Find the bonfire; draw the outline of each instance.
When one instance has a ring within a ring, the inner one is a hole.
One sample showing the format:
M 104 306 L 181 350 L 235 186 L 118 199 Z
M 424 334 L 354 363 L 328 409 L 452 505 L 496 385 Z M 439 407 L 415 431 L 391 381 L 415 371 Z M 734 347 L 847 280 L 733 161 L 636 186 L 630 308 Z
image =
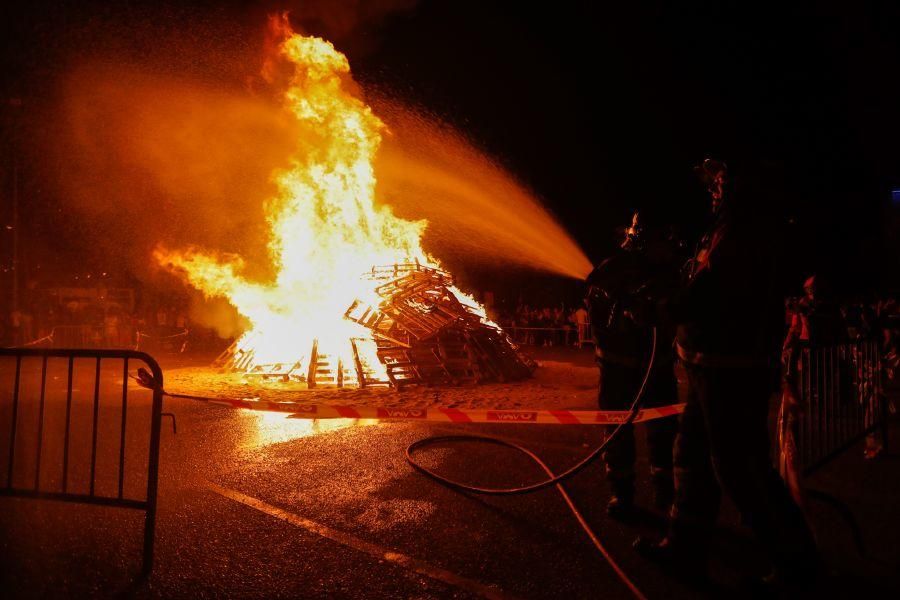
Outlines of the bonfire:
M 268 252 L 275 276 L 267 281 L 250 280 L 242 257 L 197 249 L 175 250 L 157 247 L 155 259 L 208 297 L 225 297 L 251 326 L 215 361 L 219 368 L 260 378 L 304 381 L 309 386 L 356 386 L 454 383 L 517 379 L 528 376 L 535 366 L 487 316 L 482 305 L 457 288 L 438 260 L 423 250 L 421 240 L 426 222 L 401 219 L 375 198 L 376 178 L 373 162 L 386 126 L 354 92 L 347 58 L 326 40 L 292 32 L 284 15 L 271 23 L 279 36 L 278 53 L 292 73 L 282 101 L 301 131 L 289 168 L 272 173 L 279 193 L 267 202 Z

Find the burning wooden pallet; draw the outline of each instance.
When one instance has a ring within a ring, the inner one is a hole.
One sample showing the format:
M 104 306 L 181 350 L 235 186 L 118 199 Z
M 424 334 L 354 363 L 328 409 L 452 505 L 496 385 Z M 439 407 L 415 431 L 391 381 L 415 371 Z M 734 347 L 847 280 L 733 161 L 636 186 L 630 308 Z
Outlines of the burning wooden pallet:
M 392 277 L 375 289 L 381 301 L 376 308 L 354 301 L 344 316 L 370 329 L 377 343 L 379 360 L 385 365 L 390 382 L 397 387 L 416 384 L 457 384 L 471 382 L 519 380 L 530 376 L 536 365 L 530 358 L 523 354 L 501 329 L 478 315 L 477 311 L 460 300 L 454 292 L 452 279 L 447 273 L 414 263 L 373 270 L 373 279 Z
M 355 386 L 362 387 L 422 385 L 457 385 L 463 383 L 518 380 L 530 376 L 537 364 L 520 350 L 504 332 L 459 298 L 448 273 L 415 263 L 373 268 L 367 276 L 372 282 L 379 301 L 374 306 L 355 300 L 343 316 L 371 331 L 372 339 L 354 338 L 349 340 L 352 351 L 352 361 L 320 354 L 317 341 L 313 341 L 309 356 L 281 363 L 256 363 L 253 337 L 236 341 L 217 358 L 213 366 L 227 372 L 241 372 L 250 379 L 305 382 L 309 388 Z M 371 347 L 374 339 L 374 353 L 360 350 L 364 345 Z

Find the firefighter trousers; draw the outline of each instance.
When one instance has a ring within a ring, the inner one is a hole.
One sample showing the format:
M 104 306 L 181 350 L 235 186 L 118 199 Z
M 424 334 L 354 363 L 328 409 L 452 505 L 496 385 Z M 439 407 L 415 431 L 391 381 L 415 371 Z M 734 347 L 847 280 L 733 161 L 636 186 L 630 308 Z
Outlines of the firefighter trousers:
M 793 500 L 771 461 L 768 428 L 769 401 L 773 378 L 769 368 L 713 368 L 686 364 L 688 379 L 687 403 L 675 444 L 675 499 L 670 522 L 670 539 L 698 557 L 706 556 L 710 537 L 719 510 L 721 491 L 729 495 L 739 510 L 743 520 L 765 547 L 776 566 L 785 569 L 811 564 L 816 555 L 814 540 L 800 509 Z
M 646 422 L 646 429 L 651 479 L 658 499 L 664 501 L 671 491 L 673 476 L 673 445 L 677 430 L 677 418 L 673 416 Z M 601 410 L 626 410 L 630 408 L 639 389 L 645 373 L 642 368 L 622 365 L 602 360 L 598 362 L 600 373 L 598 403 Z M 607 448 L 603 454 L 607 478 L 610 483 L 613 495 L 627 501 L 632 500 L 634 492 L 636 449 L 634 425 L 624 425 L 617 438 Z M 650 375 L 645 389 L 643 406 L 649 408 L 677 403 L 677 386 L 671 362 L 656 365 Z M 607 437 L 616 429 L 617 425 L 606 425 L 605 429 Z

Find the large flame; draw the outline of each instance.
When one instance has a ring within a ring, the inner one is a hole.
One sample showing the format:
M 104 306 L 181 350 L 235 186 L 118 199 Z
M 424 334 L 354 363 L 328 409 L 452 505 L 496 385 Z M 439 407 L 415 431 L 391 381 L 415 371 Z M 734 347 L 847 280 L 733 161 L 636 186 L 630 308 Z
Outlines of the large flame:
M 289 169 L 273 173 L 279 192 L 267 202 L 266 211 L 271 237 L 267 245 L 275 274 L 273 281 L 260 282 L 247 279 L 242 258 L 201 251 L 157 249 L 154 256 L 161 264 L 168 265 L 208 297 L 226 297 L 251 324 L 241 341 L 251 340 L 257 363 L 296 361 L 308 356 L 314 339 L 318 340 L 319 351 L 349 361 L 349 339 L 353 337 L 371 338 L 371 332 L 342 316 L 349 305 L 356 299 L 377 304 L 373 282 L 360 277 L 373 266 L 415 261 L 437 267 L 436 261 L 424 252 L 419 242 L 426 223 L 406 221 L 395 216 L 388 207 L 376 204 L 373 160 L 381 142 L 384 123 L 347 87 L 353 87 L 347 58 L 324 39 L 295 34 L 280 21 L 283 35 L 277 52 L 293 67 L 283 105 L 297 120 L 301 134 Z

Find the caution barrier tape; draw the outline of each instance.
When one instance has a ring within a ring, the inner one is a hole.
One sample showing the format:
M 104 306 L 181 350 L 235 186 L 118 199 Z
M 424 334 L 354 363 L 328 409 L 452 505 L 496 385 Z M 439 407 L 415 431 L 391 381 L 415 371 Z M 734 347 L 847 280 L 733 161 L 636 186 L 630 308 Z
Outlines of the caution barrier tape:
M 35 346 L 41 344 L 45 342 L 53 342 L 53 334 L 51 334 L 21 345 L 21 347 L 25 348 Z
M 185 336 L 189 335 L 190 331 L 186 328 L 178 333 L 170 335 L 160 336 L 155 336 L 147 334 L 141 331 L 137 331 L 137 336 L 140 337 L 151 339 L 161 340 L 166 339 L 171 339 Z
M 579 424 L 586 425 L 617 424 L 627 421 L 630 411 L 529 410 L 525 409 L 473 409 L 439 408 L 416 409 L 306 404 L 291 402 L 276 402 L 248 399 L 211 399 L 207 402 L 235 408 L 290 413 L 288 418 L 303 419 L 325 419 L 340 418 L 465 423 L 522 423 L 566 425 Z M 684 403 L 659 407 L 641 409 L 633 422 L 643 422 L 683 413 Z
M 232 408 L 260 411 L 289 413 L 288 418 L 303 419 L 332 419 L 337 418 L 462 423 L 520 423 L 568 425 L 616 425 L 628 421 L 631 414 L 629 410 L 611 411 L 558 410 L 426 408 L 421 409 L 331 405 L 309 403 L 264 401 L 254 398 L 239 399 L 201 396 L 166 392 L 148 371 L 140 367 L 136 376 L 130 376 L 143 387 L 160 391 L 169 397 L 187 399 L 225 406 Z M 676 415 L 683 412 L 685 403 L 638 410 L 632 422 L 643 422 Z

